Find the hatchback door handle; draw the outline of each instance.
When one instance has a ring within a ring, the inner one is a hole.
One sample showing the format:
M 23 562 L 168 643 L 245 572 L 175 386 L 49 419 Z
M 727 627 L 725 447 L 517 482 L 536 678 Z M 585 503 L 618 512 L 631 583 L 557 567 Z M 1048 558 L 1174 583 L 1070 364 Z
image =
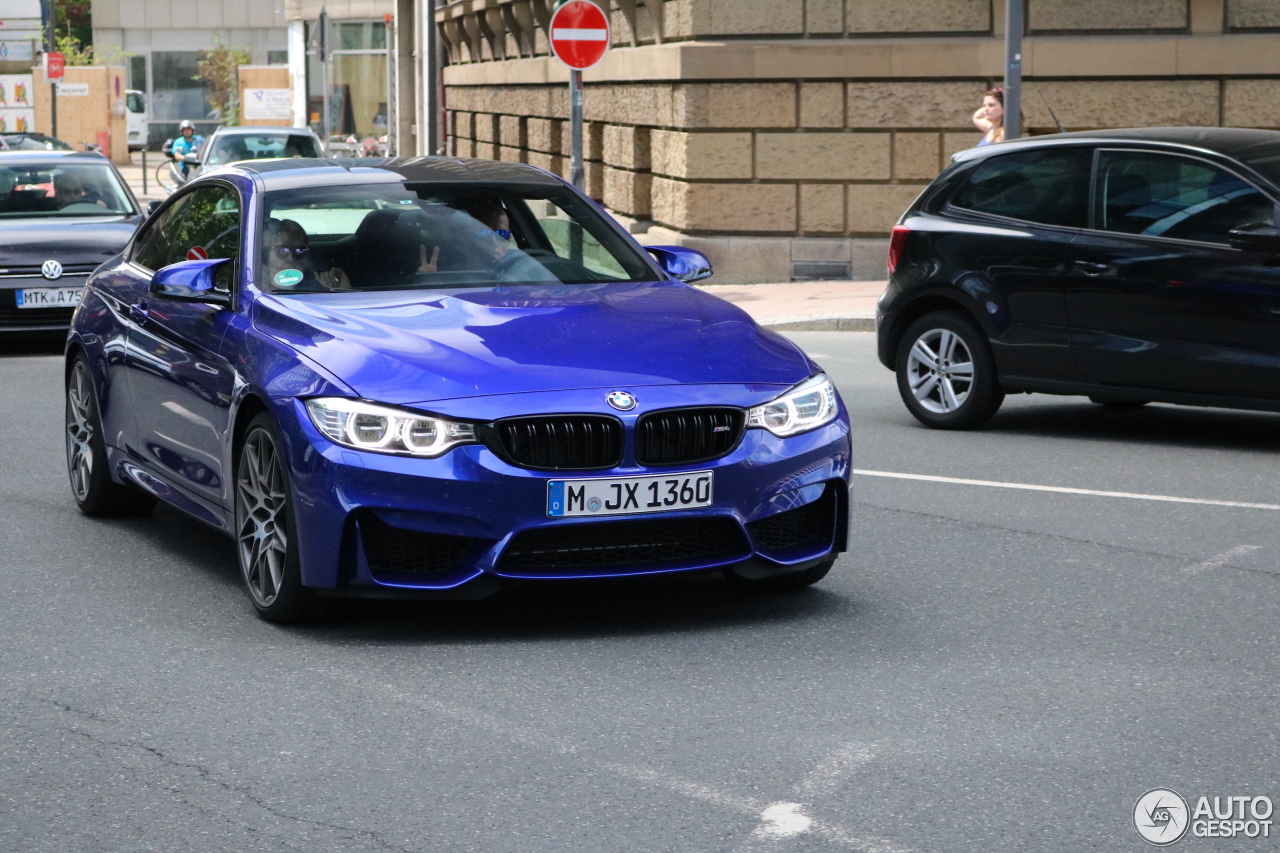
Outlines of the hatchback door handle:
M 139 324 L 145 323 L 149 317 L 148 306 L 146 302 L 130 305 L 129 310 L 130 318 Z
M 1098 276 L 1110 269 L 1110 264 L 1077 260 L 1073 263 L 1074 268 L 1090 276 Z

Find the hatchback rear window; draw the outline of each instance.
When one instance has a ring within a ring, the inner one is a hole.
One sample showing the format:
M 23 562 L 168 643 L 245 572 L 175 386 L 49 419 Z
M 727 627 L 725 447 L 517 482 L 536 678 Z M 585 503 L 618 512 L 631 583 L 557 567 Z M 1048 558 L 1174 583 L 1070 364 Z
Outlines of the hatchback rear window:
M 1026 151 L 989 157 L 975 169 L 950 202 L 953 206 L 984 213 L 1044 224 L 1082 228 L 1087 225 L 1089 180 L 1092 162 L 1092 149 L 1068 148 Z

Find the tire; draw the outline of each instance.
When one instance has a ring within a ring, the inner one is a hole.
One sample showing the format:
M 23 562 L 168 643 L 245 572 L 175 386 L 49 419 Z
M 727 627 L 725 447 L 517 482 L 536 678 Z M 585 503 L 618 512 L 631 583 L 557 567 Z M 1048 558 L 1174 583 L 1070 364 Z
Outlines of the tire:
M 324 601 L 302 584 L 291 486 L 287 465 L 283 458 L 283 444 L 269 415 L 262 411 L 251 421 L 237 450 L 234 496 L 236 549 L 242 577 L 251 600 L 259 616 L 266 621 L 281 624 L 306 621 L 320 615 Z
M 162 161 L 157 168 L 155 176 L 156 183 L 168 193 L 173 193 L 180 186 L 181 182 L 174 173 L 169 161 Z
M 1001 406 L 1005 396 L 998 384 L 994 359 L 985 335 L 970 319 L 953 311 L 936 311 L 920 317 L 908 327 L 899 346 L 895 362 L 898 388 L 902 399 L 913 416 L 927 427 L 938 429 L 968 429 L 978 426 L 991 418 Z
M 822 580 L 829 572 L 836 562 L 835 557 L 804 570 L 757 579 L 742 578 L 730 569 L 723 574 L 732 586 L 751 592 L 768 593 L 788 591 L 808 587 Z
M 112 481 L 91 371 L 85 356 L 77 354 L 66 376 L 65 433 L 68 473 L 73 496 L 81 513 L 91 517 L 116 517 L 146 514 L 154 508 L 157 498 L 137 487 Z
M 1150 401 L 1126 400 L 1121 400 L 1111 399 L 1095 396 L 1089 396 L 1090 401 L 1112 411 L 1123 411 L 1134 410 L 1147 405 Z

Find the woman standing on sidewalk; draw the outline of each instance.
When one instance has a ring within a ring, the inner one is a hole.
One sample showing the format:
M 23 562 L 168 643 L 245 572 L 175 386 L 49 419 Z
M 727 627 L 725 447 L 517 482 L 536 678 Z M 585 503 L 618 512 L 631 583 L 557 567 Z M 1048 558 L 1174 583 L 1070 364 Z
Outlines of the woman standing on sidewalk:
M 1004 108 L 1004 97 L 1002 88 L 992 88 L 985 94 L 982 105 L 973 115 L 972 120 L 975 127 L 984 132 L 983 139 L 976 145 L 983 146 L 1004 141 L 1004 128 L 1003 124 Z

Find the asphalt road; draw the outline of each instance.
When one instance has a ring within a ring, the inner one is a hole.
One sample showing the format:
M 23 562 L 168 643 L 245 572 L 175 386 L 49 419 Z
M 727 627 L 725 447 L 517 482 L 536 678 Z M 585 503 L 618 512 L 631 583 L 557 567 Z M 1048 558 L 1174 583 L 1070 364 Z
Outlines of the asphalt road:
M 283 629 L 258 622 L 240 589 L 231 542 L 170 510 L 139 520 L 101 522 L 78 516 L 64 478 L 60 359 L 8 349 L 0 365 L 0 851 L 673 851 L 1135 851 L 1148 849 L 1131 825 L 1134 801 L 1147 789 L 1167 785 L 1187 796 L 1280 795 L 1279 511 L 861 476 L 855 482 L 853 549 L 818 588 L 770 598 L 737 595 L 717 579 L 526 590 L 478 603 L 360 604 L 325 626 Z M 795 333 L 835 378 L 854 415 L 856 463 L 861 470 L 1280 505 L 1280 416 L 1157 406 L 1116 414 L 1077 398 L 1015 397 L 987 429 L 959 435 L 927 431 L 908 417 L 867 333 Z M 1177 847 L 1204 851 L 1274 850 L 1275 840 L 1185 838 Z

